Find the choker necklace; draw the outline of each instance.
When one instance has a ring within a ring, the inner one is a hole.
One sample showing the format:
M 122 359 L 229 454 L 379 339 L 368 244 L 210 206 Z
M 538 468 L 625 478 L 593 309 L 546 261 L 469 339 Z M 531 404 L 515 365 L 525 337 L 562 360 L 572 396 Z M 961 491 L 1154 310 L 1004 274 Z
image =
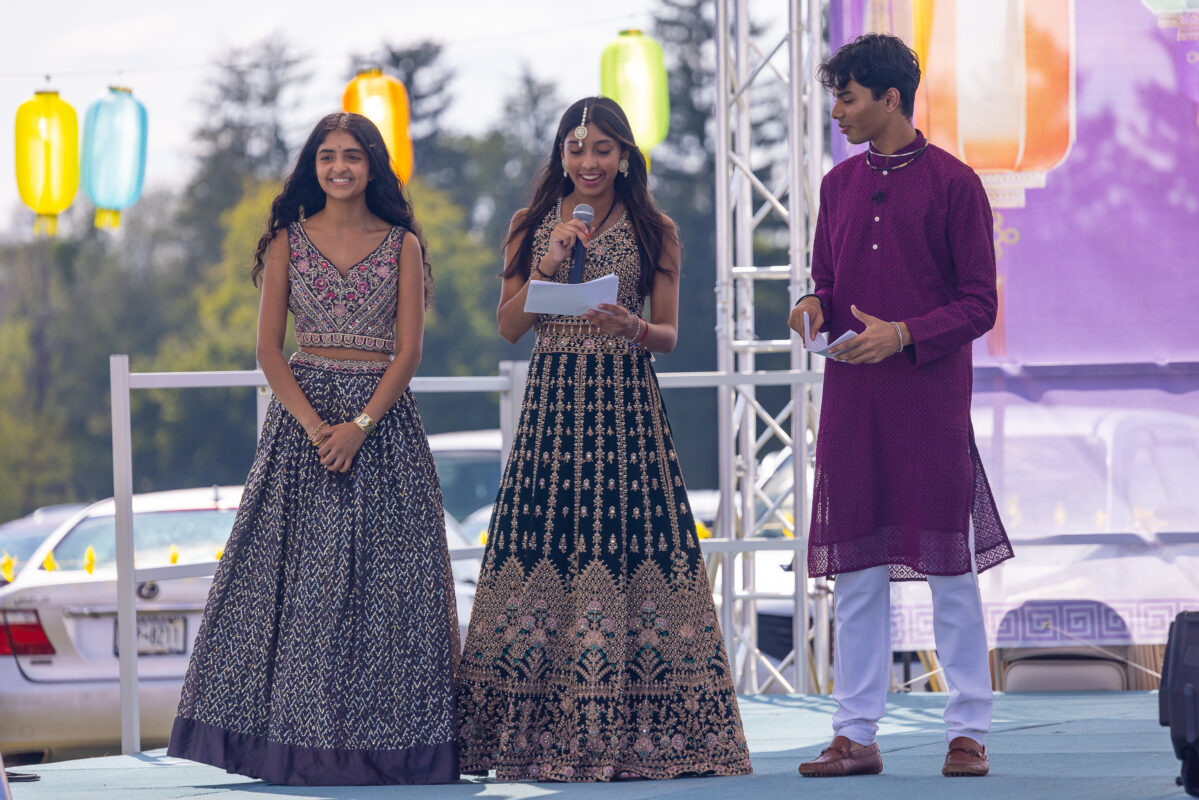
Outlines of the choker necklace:
M 877 153 L 868 148 L 865 155 L 866 164 L 872 169 L 880 171 L 885 175 L 890 171 L 900 169 L 910 164 L 922 155 L 929 143 L 926 139 L 924 144 L 915 150 L 904 153 L 900 153 L 888 155 Z M 888 160 L 887 166 L 878 166 L 872 163 L 871 158 L 872 153 L 877 156 Z M 894 158 L 907 158 L 907 160 L 893 166 L 888 162 Z

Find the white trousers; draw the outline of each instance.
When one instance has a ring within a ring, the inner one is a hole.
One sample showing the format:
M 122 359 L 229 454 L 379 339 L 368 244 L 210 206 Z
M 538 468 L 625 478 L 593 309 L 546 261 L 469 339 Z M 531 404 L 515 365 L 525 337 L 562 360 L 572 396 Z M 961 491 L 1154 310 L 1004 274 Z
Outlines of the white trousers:
M 873 743 L 885 706 L 891 671 L 890 587 L 888 566 L 884 565 L 837 576 L 834 582 L 835 633 L 832 695 L 838 706 L 833 718 L 834 732 L 865 746 Z M 933 623 L 937 651 L 950 692 L 944 714 L 947 742 L 964 735 L 982 744 L 991 723 L 993 701 L 987 644 L 977 577 L 973 572 L 955 576 L 927 576 L 933 599 Z

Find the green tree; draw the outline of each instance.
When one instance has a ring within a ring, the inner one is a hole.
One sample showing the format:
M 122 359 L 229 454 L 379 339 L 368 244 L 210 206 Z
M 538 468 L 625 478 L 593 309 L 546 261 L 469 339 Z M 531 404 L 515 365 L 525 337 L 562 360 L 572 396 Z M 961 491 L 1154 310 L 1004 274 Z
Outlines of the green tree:
M 141 488 L 169 488 L 214 484 L 241 484 L 251 459 L 256 438 L 256 408 L 253 389 L 211 389 L 161 390 L 141 394 L 134 400 L 139 422 L 137 433 L 137 471 Z M 254 370 L 259 293 L 250 280 L 249 262 L 265 226 L 271 202 L 280 189 L 280 183 L 266 181 L 247 184 L 243 198 L 221 216 L 222 243 L 220 261 L 206 269 L 197 285 L 188 294 L 187 304 L 194 308 L 194 324 L 173 331 L 163 339 L 153 357 L 144 359 L 141 368 L 154 371 Z
M 221 216 L 242 199 L 246 180 L 276 180 L 288 170 L 292 144 L 287 140 L 285 115 L 290 95 L 303 85 L 309 75 L 301 69 L 301 61 L 277 35 L 247 47 L 231 49 L 217 61 L 217 72 L 208 83 L 203 104 L 204 120 L 193 136 L 200 150 L 196 171 L 186 187 L 180 222 L 188 234 L 188 250 L 193 259 L 193 275 L 221 258 L 223 235 Z
M 659 0 L 654 16 L 653 33 L 662 45 L 669 78 L 671 117 L 668 138 L 652 152 L 651 187 L 658 203 L 676 222 L 683 247 L 683 269 L 680 290 L 678 348 L 670 355 L 659 360 L 659 369 L 675 371 L 712 370 L 716 367 L 714 194 L 714 75 L 712 36 L 714 25 L 712 5 L 702 0 Z M 691 488 L 713 487 L 717 484 L 716 455 L 716 393 L 698 390 L 666 390 L 665 396 L 674 430 L 689 432 L 675 440 Z
M 433 307 L 427 312 L 422 361 L 417 375 L 442 376 L 495 375 L 503 343 L 495 332 L 494 312 L 496 295 L 490 273 L 495 271 L 494 248 L 488 247 L 477 233 L 470 231 L 465 209 L 453 203 L 448 194 L 415 178 L 408 186 L 417 219 L 422 227 L 433 269 L 435 294 Z M 456 394 L 440 395 L 434 403 L 425 398 L 421 408 L 422 418 L 427 428 L 438 431 L 466 428 L 489 428 L 498 425 L 498 407 L 496 395 Z
M 178 290 L 179 238 L 170 221 L 175 213 L 170 197 L 154 193 L 143 200 L 144 213 L 126 215 L 126 224 L 117 235 L 95 231 L 90 225 L 91 208 L 84 202 L 66 213 L 58 238 L 7 245 L 0 249 L 0 344 L 4 357 L 0 427 L 6 444 L 0 462 L 5 488 L 0 491 L 0 515 L 11 516 L 48 503 L 97 498 L 111 493 L 111 440 L 108 395 L 110 353 L 127 353 L 136 357 L 153 351 L 159 339 L 174 326 L 172 299 Z

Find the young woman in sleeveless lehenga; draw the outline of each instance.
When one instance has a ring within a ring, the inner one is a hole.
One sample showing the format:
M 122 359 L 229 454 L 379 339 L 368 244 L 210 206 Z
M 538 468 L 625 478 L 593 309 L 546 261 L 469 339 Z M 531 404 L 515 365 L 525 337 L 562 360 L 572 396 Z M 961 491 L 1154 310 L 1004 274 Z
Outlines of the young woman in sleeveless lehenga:
M 674 224 L 656 209 L 647 189 L 646 161 L 634 143 L 624 112 L 610 99 L 592 97 L 575 102 L 561 118 L 548 167 L 542 173 L 530 207 L 515 214 L 509 235 L 498 319 L 501 336 L 513 343 L 532 327 L 537 331 L 521 416 L 497 498 L 460 670 L 458 713 L 462 772 L 480 774 L 492 770 L 503 780 L 607 781 L 611 779 L 743 774 L 752 771 L 727 659 L 668 421 L 651 364 L 651 351 L 668 352 L 676 345 L 680 249 Z M 523 309 L 530 280 L 567 282 L 572 244 L 585 242 L 584 280 L 614 273 L 619 279 L 618 304 L 603 304 L 580 317 L 527 314 Z M 571 214 L 581 202 L 594 206 L 591 230 Z M 640 316 L 648 299 L 652 315 L 648 321 Z
M 364 116 L 332 113 L 316 125 L 272 209 L 269 226 L 256 252 L 253 279 L 263 286 L 256 355 L 274 393 L 228 544 L 221 559 L 192 653 L 167 753 L 276 783 L 301 785 L 441 783 L 458 779 L 454 718 L 454 676 L 459 640 L 439 481 L 409 384 L 420 360 L 428 271 L 420 234 L 378 131 Z M 283 349 L 288 308 L 293 312 L 300 351 L 285 361 Z

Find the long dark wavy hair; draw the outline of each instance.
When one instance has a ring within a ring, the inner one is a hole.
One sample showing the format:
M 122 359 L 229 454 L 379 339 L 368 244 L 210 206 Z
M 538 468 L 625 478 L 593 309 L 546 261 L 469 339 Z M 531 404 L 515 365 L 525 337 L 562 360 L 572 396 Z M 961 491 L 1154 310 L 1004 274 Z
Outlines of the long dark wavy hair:
M 353 136 L 365 152 L 372 180 L 368 183 L 365 195 L 366 204 L 371 213 L 388 223 L 411 231 L 421 245 L 425 277 L 424 286 L 426 307 L 431 302 L 433 281 L 428 253 L 420 226 L 415 219 L 410 201 L 391 165 L 386 145 L 377 127 L 366 116 L 340 112 L 327 115 L 318 122 L 299 153 L 294 168 L 285 180 L 282 191 L 272 203 L 267 230 L 259 239 L 250 275 L 256 287 L 261 285 L 266 250 L 277 232 L 291 224 L 325 208 L 326 196 L 318 183 L 315 167 L 317 151 L 327 136 L 334 131 L 344 131 Z
M 609 98 L 594 96 L 580 99 L 568 107 L 561 118 L 550 154 L 539 171 L 527 213 L 510 231 L 504 242 L 505 249 L 512 241 L 522 240 L 515 254 L 505 267 L 503 277 L 528 277 L 532 267 L 533 233 L 554 205 L 573 191 L 574 183 L 561 169 L 564 142 L 581 120 L 586 106 L 588 120 L 614 139 L 627 154 L 629 165 L 627 177 L 617 174 L 614 185 L 616 197 L 624 206 L 635 233 L 641 261 L 640 293 L 648 296 L 657 273 L 666 271 L 660 264 L 666 241 L 678 235 L 657 207 L 648 189 L 646 159 L 635 143 L 627 117 L 618 104 Z

